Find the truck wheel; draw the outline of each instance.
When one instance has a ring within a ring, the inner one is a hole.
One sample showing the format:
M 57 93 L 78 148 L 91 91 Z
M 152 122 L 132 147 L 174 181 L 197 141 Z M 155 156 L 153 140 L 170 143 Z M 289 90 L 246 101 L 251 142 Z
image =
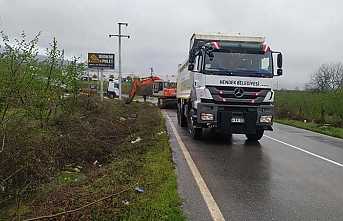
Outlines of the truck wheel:
M 226 131 L 222 133 L 223 136 L 225 141 L 229 143 L 233 142 L 232 141 L 232 132 L 230 131 Z
M 202 136 L 202 128 L 197 128 L 193 126 L 190 126 L 188 129 L 191 137 L 194 139 L 196 139 L 196 140 L 201 138 Z
M 198 128 L 194 126 L 193 119 L 192 121 L 191 116 L 188 116 L 188 129 L 190 136 L 194 139 L 200 139 L 202 136 L 202 128 Z
M 158 106 L 161 110 L 162 109 L 166 106 L 165 105 L 164 99 L 162 99 L 158 98 Z
M 256 141 L 260 140 L 263 136 L 264 132 L 264 130 L 258 129 L 255 134 L 246 134 L 247 139 L 250 141 Z
M 177 105 L 177 117 L 179 126 L 184 127 L 188 126 L 187 125 L 187 122 L 185 116 L 182 114 L 181 109 L 179 106 L 181 105 Z

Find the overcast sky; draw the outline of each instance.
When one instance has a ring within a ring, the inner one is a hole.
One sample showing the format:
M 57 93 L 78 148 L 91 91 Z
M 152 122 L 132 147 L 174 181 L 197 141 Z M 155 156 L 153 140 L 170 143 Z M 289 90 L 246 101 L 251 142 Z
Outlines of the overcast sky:
M 118 32 L 117 21 L 129 22 L 129 27 L 123 29 L 124 33 L 131 35 L 131 39 L 123 39 L 123 72 L 130 72 L 147 73 L 152 66 L 157 74 L 175 74 L 178 64 L 186 59 L 190 36 L 194 32 L 221 32 L 264 35 L 272 49 L 282 51 L 284 55 L 284 76 L 280 78 L 279 83 L 282 87 L 294 88 L 300 86 L 309 81 L 310 75 L 321 63 L 343 61 L 343 2 L 338 0 L 328 0 L 324 1 L 316 0 L 307 1 L 293 0 L 211 0 L 118 0 L 0 0 L 0 30 L 4 30 L 11 37 L 15 37 L 23 30 L 29 35 L 42 31 L 40 47 L 46 48 L 54 36 L 68 56 L 81 55 L 85 60 L 87 52 L 117 52 L 117 39 L 109 39 L 108 34 Z

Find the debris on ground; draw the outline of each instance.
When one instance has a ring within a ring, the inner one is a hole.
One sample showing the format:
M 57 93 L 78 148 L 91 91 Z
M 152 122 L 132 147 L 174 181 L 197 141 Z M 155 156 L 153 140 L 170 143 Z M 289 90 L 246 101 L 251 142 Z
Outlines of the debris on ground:
M 137 114 L 132 114 L 127 118 L 130 120 L 135 120 L 137 118 Z
M 129 205 L 129 201 L 127 200 L 122 200 L 122 203 L 125 205 Z
M 138 137 L 134 140 L 130 142 L 133 144 L 140 142 L 142 139 L 139 137 Z
M 99 162 L 100 161 L 96 160 L 93 162 L 93 166 L 98 166 L 99 168 L 102 167 L 102 164 L 99 164 Z
M 69 93 L 65 93 L 63 96 L 63 98 L 66 98 L 70 96 L 70 94 Z
M 122 121 L 126 121 L 126 118 L 122 117 L 120 117 L 119 120 Z
M 135 187 L 135 189 L 134 190 L 139 193 L 144 193 L 144 189 L 141 187 Z
M 75 172 L 80 173 L 80 169 L 76 167 L 74 169 Z
M 161 135 L 167 132 L 165 131 L 161 131 L 157 133 L 157 135 Z

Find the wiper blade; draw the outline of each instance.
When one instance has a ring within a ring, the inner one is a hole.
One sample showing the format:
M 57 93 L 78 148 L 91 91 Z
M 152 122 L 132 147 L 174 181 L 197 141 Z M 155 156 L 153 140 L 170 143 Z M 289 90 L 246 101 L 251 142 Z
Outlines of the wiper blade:
M 203 71 L 205 72 L 203 73 L 211 74 L 215 74 L 213 73 L 218 74 L 225 74 L 223 75 L 227 74 L 227 71 L 219 69 L 209 69 L 211 70 L 208 69 Z

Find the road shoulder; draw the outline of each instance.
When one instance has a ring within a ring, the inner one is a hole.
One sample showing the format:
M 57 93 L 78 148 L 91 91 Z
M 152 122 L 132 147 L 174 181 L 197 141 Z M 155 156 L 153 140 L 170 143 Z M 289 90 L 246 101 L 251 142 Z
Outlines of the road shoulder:
M 190 169 L 187 164 L 186 160 L 178 143 L 175 135 L 171 127 L 171 122 L 165 117 L 167 129 L 168 131 L 170 144 L 172 149 L 173 160 L 175 164 L 177 177 L 178 192 L 183 202 L 182 206 L 184 214 L 185 214 L 188 220 L 200 221 L 204 220 L 212 220 L 211 215 L 203 198 Z M 169 113 L 165 112 L 163 113 L 166 115 Z

